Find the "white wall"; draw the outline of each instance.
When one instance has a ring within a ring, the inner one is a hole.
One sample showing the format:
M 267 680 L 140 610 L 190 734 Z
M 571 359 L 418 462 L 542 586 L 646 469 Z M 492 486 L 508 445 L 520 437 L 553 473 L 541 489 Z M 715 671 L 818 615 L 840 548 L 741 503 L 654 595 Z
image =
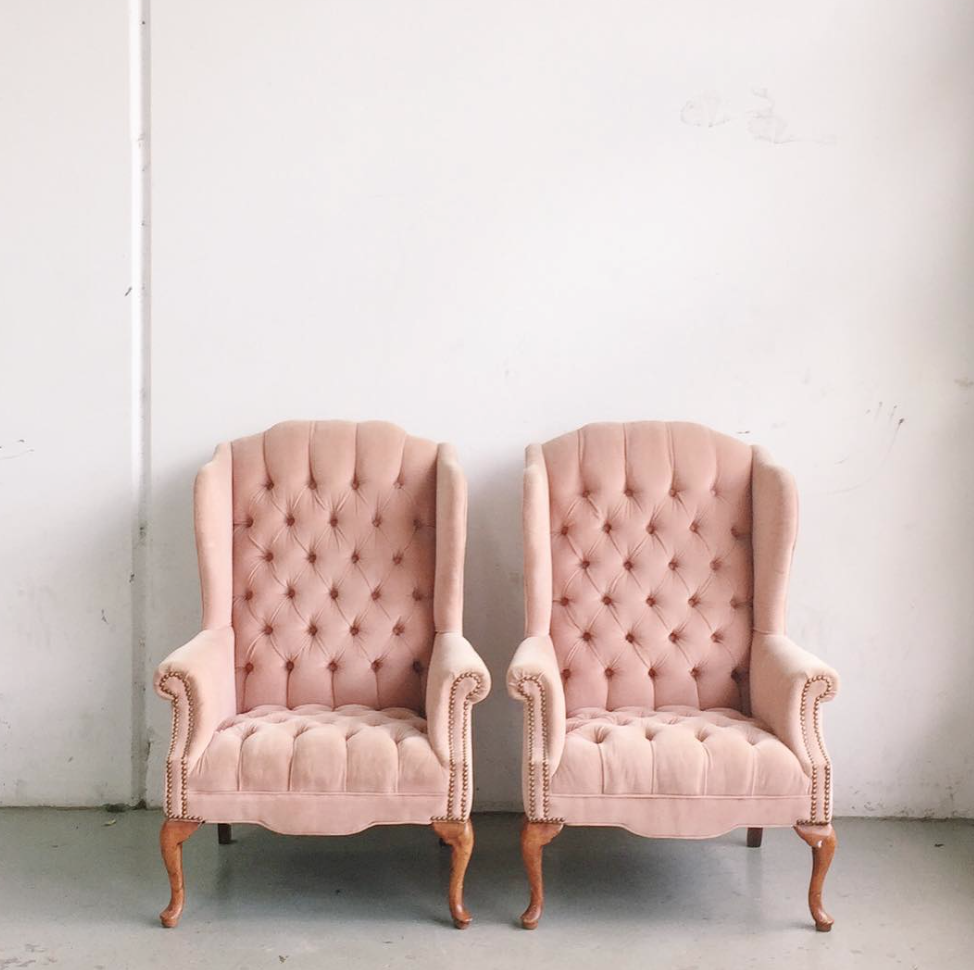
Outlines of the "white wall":
M 471 483 L 466 629 L 493 669 L 496 690 L 476 712 L 478 807 L 514 807 L 518 801 L 519 708 L 504 695 L 503 671 L 520 635 L 519 478 L 522 447 L 595 419 L 694 419 L 769 447 L 798 476 L 804 515 L 791 598 L 791 634 L 841 669 L 845 686 L 825 718 L 837 772 L 838 813 L 974 815 L 974 653 L 972 641 L 974 434 L 974 191 L 968 171 L 974 142 L 974 63 L 968 55 L 974 12 L 965 0 L 924 3 L 828 0 L 802 9 L 753 0 L 733 4 L 609 2 L 303 2 L 170 0 L 154 6 L 152 24 L 152 301 L 150 587 L 147 670 L 197 629 L 198 595 L 191 527 L 191 478 L 216 443 L 291 417 L 393 419 L 414 433 L 457 443 Z M 169 712 L 153 697 L 148 699 L 149 799 L 158 801 Z
M 131 716 L 133 699 L 130 578 L 132 553 L 131 344 L 129 324 L 130 245 L 127 13 L 124 0 L 85 3 L 6 0 L 0 6 L 0 804 L 89 804 L 128 800 L 132 794 Z

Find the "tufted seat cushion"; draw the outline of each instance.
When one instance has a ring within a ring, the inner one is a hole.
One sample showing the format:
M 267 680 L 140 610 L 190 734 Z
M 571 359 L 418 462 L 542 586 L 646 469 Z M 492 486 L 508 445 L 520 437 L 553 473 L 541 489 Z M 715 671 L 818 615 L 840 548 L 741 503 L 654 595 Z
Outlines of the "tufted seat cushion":
M 709 838 L 743 825 L 763 826 L 790 825 L 807 810 L 811 781 L 794 753 L 759 721 L 730 708 L 697 709 L 689 706 L 671 705 L 654 708 L 633 706 L 615 709 L 579 708 L 568 717 L 563 753 L 544 803 L 545 816 L 576 825 L 617 825 L 647 837 Z
M 761 723 L 732 709 L 699 710 L 681 706 L 668 706 L 656 710 L 631 706 L 612 711 L 589 708 L 577 711 L 567 720 L 565 745 L 561 763 L 552 780 L 552 791 L 581 794 L 699 796 L 773 796 L 806 794 L 810 783 L 795 755 Z
M 372 709 L 358 704 L 334 708 L 310 703 L 290 709 L 277 705 L 264 705 L 228 719 L 219 728 L 187 780 L 190 792 L 428 793 L 445 793 L 449 774 L 434 753 L 427 736 L 426 721 L 411 710 L 400 708 Z

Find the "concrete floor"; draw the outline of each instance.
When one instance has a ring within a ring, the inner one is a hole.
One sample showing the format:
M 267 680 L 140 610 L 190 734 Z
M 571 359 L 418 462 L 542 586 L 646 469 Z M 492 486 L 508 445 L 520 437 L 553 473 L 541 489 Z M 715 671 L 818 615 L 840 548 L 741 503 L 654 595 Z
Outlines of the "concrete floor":
M 510 815 L 475 816 L 478 843 L 468 875 L 466 899 L 476 922 L 464 933 L 452 929 L 444 897 L 450 859 L 430 831 L 417 827 L 382 828 L 347 838 L 296 838 L 238 825 L 233 845 L 219 847 L 214 826 L 203 827 L 185 846 L 187 905 L 180 927 L 166 931 L 156 916 L 169 897 L 157 846 L 160 813 L 11 809 L 0 811 L 0 970 L 53 967 L 116 970 L 162 967 L 172 970 L 243 968 L 476 968 L 675 968 L 932 968 L 974 968 L 974 822 L 840 820 L 836 825 L 840 844 L 826 888 L 826 902 L 837 922 L 831 934 L 814 933 L 805 901 L 811 853 L 790 830 L 767 830 L 762 849 L 747 850 L 742 831 L 705 842 L 646 840 L 612 829 L 566 829 L 546 852 L 547 911 L 539 929 L 528 933 L 515 925 L 526 898 L 517 842 L 518 818 Z

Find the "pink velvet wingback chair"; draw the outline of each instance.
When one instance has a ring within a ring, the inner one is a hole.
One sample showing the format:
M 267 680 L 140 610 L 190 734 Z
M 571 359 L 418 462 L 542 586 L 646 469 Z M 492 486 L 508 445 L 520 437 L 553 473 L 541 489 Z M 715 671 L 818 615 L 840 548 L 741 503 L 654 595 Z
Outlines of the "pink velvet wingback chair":
M 462 901 L 463 876 L 472 850 L 471 706 L 488 694 L 490 679 L 486 667 L 462 634 L 463 574 L 466 522 L 466 485 L 452 447 L 411 437 L 390 423 L 284 422 L 266 432 L 220 445 L 195 482 L 195 524 L 203 600 L 202 632 L 159 665 L 154 682 L 158 693 L 172 702 L 172 741 L 165 771 L 165 816 L 160 840 L 173 894 L 161 922 L 174 927 L 183 908 L 181 845 L 204 821 L 220 824 L 220 843 L 230 842 L 230 823 L 254 823 L 287 834 L 334 835 L 353 833 L 378 824 L 429 824 L 453 850 L 449 903 L 455 924 L 462 928 L 471 921 Z
M 817 929 L 828 930 L 833 923 L 821 904 L 822 885 L 836 845 L 831 822 L 832 771 L 823 738 L 819 705 L 836 694 L 839 679 L 832 669 L 793 643 L 785 634 L 786 594 L 798 523 L 794 480 L 761 450 L 692 423 L 641 422 L 629 424 L 595 424 L 527 449 L 523 514 L 527 635 L 509 667 L 508 689 L 525 706 L 523 792 L 526 815 L 521 844 L 532 895 L 522 925 L 534 929 L 543 911 L 542 850 L 566 825 L 614 825 L 646 837 L 705 838 L 748 826 L 748 846 L 759 846 L 764 826 L 792 826 L 812 848 L 813 864 L 809 903 Z

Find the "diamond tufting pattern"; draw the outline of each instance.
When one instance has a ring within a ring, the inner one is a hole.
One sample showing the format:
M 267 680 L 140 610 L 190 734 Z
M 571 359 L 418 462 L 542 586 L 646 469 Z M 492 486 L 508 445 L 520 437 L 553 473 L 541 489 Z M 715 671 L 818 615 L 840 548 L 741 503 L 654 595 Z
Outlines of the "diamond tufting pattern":
M 437 446 L 384 423 L 289 422 L 232 443 L 233 507 L 233 625 L 235 632 L 238 711 L 244 712 L 270 705 L 291 708 L 320 703 L 334 709 L 356 704 L 378 709 L 402 707 L 421 712 L 434 634 L 433 613 Z
M 752 623 L 751 447 L 692 423 L 592 424 L 542 446 L 549 485 L 552 585 L 551 635 L 561 670 L 568 711 L 593 707 L 609 711 L 630 706 L 747 709 L 746 684 Z

